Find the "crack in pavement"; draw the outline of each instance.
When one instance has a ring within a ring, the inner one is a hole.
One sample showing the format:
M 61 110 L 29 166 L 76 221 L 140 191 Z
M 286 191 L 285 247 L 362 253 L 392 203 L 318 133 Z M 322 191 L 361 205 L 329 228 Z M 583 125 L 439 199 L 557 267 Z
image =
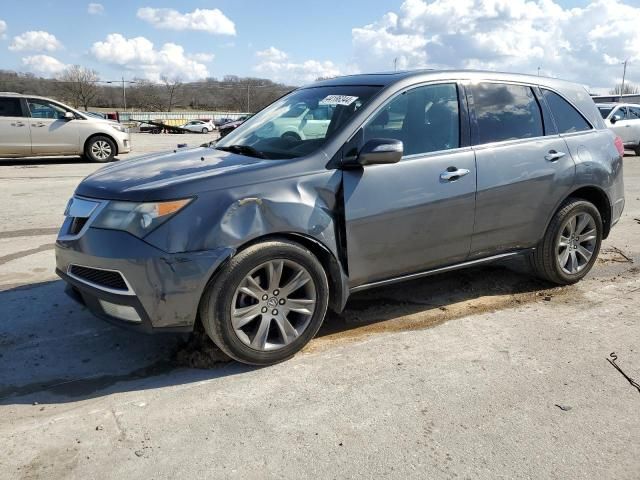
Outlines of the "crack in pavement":
M 21 237 L 41 236 L 46 235 L 53 235 L 58 233 L 60 227 L 51 227 L 47 228 L 36 228 L 24 229 L 9 231 L 4 231 L 0 232 L 0 239 L 14 238 Z

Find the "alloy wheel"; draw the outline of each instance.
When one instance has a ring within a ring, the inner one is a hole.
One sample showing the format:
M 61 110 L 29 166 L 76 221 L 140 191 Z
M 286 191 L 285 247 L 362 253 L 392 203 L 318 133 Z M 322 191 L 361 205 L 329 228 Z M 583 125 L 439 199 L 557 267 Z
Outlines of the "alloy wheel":
M 108 142 L 103 140 L 95 141 L 91 147 L 91 152 L 94 157 L 100 160 L 105 160 L 111 156 L 112 151 L 111 147 Z
M 276 259 L 264 263 L 255 268 L 240 282 L 233 296 L 231 308 L 231 318 L 232 326 L 237 336 L 243 343 L 256 350 L 263 351 L 277 350 L 286 347 L 302 334 L 309 325 L 316 309 L 316 286 L 308 270 L 296 262 L 286 259 Z
M 557 247 L 557 258 L 560 268 L 567 274 L 575 275 L 585 268 L 589 263 L 594 253 L 597 243 L 597 231 L 595 219 L 588 213 L 582 212 L 571 216 L 565 221 L 561 229 Z

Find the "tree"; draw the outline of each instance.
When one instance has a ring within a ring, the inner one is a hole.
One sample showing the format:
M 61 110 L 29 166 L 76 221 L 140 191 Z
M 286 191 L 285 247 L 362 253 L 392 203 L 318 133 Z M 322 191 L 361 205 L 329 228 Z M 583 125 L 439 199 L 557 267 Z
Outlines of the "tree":
M 170 112 L 172 108 L 175 96 L 179 91 L 182 85 L 182 81 L 179 77 L 175 77 L 171 79 L 164 75 L 160 78 L 165 87 L 167 94 L 168 98 L 167 107 L 167 112 Z
M 96 83 L 98 80 L 98 75 L 96 71 L 76 65 L 67 68 L 59 77 L 62 95 L 65 96 L 75 107 L 83 106 L 84 110 L 88 110 L 90 105 L 98 95 L 99 89 Z
M 640 87 L 637 86 L 629 83 L 625 83 L 624 87 L 624 91 L 622 91 L 622 84 L 620 84 L 616 85 L 614 89 L 610 90 L 610 94 L 615 95 L 633 94 L 637 94 L 640 93 Z

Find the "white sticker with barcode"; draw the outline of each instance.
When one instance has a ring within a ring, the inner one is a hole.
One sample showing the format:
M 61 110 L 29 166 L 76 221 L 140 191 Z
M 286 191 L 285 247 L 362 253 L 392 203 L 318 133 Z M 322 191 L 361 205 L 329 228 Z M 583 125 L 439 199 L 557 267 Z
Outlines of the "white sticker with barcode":
M 347 106 L 351 104 L 359 98 L 357 96 L 335 95 L 329 95 L 320 101 L 319 100 L 319 105 L 340 105 Z

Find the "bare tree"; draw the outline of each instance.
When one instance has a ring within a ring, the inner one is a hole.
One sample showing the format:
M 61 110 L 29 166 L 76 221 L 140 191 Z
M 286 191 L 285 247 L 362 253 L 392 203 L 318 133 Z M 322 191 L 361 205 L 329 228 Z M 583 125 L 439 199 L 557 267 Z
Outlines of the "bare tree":
M 128 90 L 129 103 L 132 107 L 141 109 L 142 110 L 159 111 L 164 109 L 163 95 L 160 86 L 148 80 L 135 78 L 134 86 Z
M 168 98 L 167 107 L 167 112 L 170 112 L 173 106 L 174 99 L 177 94 L 182 86 L 182 82 L 179 77 L 175 77 L 171 79 L 164 75 L 160 78 L 165 87 L 167 94 Z
M 62 93 L 75 107 L 83 106 L 86 111 L 99 94 L 99 88 L 96 83 L 98 79 L 98 75 L 96 71 L 76 65 L 67 68 L 59 77 Z
M 637 86 L 632 84 L 626 83 L 625 83 L 624 87 L 624 91 L 622 91 L 622 84 L 620 84 L 616 85 L 614 89 L 610 90 L 610 94 L 615 95 L 633 94 L 637 94 L 640 93 L 640 87 Z

